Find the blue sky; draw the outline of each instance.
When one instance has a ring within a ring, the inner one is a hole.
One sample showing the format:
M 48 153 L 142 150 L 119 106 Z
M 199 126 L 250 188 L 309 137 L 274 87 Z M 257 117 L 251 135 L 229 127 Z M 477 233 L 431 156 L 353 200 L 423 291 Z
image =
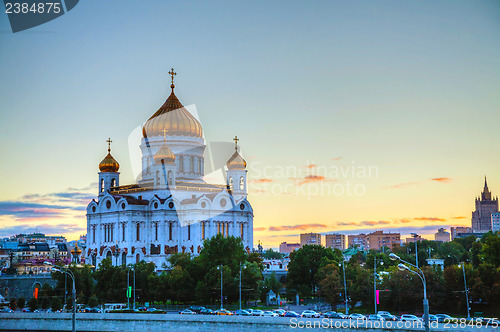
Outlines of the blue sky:
M 169 93 L 169 68 L 177 70 L 176 94 L 185 105 L 196 104 L 208 140 L 227 141 L 238 134 L 245 158 L 263 167 L 322 165 L 376 165 L 380 171 L 377 179 L 357 180 L 367 187 L 364 197 L 318 195 L 312 199 L 297 195 L 262 195 L 260 187 L 249 194 L 254 206 L 256 231 L 254 239 L 276 244 L 265 225 L 325 224 L 329 230 L 347 230 L 342 223 L 382 220 L 391 222 L 378 226 L 399 227 L 395 220 L 426 217 L 444 219 L 436 228 L 462 216 L 461 224 L 469 224 L 474 198 L 482 188 L 483 175 L 487 174 L 494 195 L 500 191 L 498 140 L 500 89 L 500 3 L 496 1 L 247 1 L 104 1 L 82 1 L 70 12 L 47 24 L 12 35 L 6 15 L 0 15 L 0 82 L 2 178 L 1 200 L 6 202 L 35 203 L 29 194 L 45 195 L 86 188 L 97 180 L 97 164 L 106 154 L 106 137 L 113 138 L 113 155 L 121 162 L 121 183 L 133 182 L 126 143 L 129 133 L 154 113 Z M 6 228 L 25 221 L 5 216 L 1 220 Z M 84 228 L 85 217 L 74 210 L 74 223 Z M 290 177 L 275 177 L 269 182 L 284 185 Z M 436 223 L 430 219 L 414 226 L 427 227 Z M 429 180 L 435 178 L 449 178 L 443 182 Z

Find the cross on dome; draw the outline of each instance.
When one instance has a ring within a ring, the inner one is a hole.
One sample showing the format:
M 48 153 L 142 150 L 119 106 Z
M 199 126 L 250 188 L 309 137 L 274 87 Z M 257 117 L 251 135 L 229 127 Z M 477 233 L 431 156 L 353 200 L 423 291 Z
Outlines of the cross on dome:
M 237 136 L 236 135 L 233 139 L 235 143 L 235 149 L 237 149 L 238 142 L 239 140 Z
M 108 152 L 110 152 L 110 145 L 112 142 L 112 141 L 109 137 L 106 141 L 108 144 Z

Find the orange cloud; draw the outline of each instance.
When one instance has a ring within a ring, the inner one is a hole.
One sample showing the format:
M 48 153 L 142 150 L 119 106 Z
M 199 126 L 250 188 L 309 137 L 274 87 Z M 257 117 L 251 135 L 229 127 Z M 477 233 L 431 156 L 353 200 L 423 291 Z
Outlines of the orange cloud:
M 447 177 L 441 177 L 437 178 L 433 178 L 430 180 L 439 182 L 444 183 L 448 183 L 452 181 L 452 179 Z
M 254 183 L 270 183 L 275 181 L 272 179 L 266 178 L 262 178 L 260 179 L 251 179 L 247 182 Z
M 328 226 L 324 224 L 299 224 L 297 225 L 293 225 L 277 226 L 273 226 L 269 227 L 269 231 L 279 231 L 298 230 L 306 230 L 312 228 L 324 228 Z
M 467 219 L 467 217 L 463 216 L 459 216 L 455 217 L 452 217 L 452 219 Z
M 363 225 L 371 226 L 375 225 L 388 224 L 390 223 L 390 221 L 380 220 L 378 221 L 361 221 L 360 224 Z
M 418 218 L 414 218 L 414 220 L 425 221 L 446 221 L 446 219 L 439 218 L 435 217 L 416 217 Z
M 337 161 L 342 159 L 342 157 L 335 157 L 330 159 L 333 161 Z
M 267 229 L 264 227 L 254 227 L 254 231 L 264 231 Z
M 308 175 L 301 179 L 295 178 L 291 178 L 291 180 L 293 180 L 297 181 L 297 184 L 300 185 L 316 182 L 326 181 L 326 179 L 324 176 L 314 175 Z
M 303 166 L 309 169 L 311 169 L 317 167 L 317 165 L 315 164 L 311 164 Z

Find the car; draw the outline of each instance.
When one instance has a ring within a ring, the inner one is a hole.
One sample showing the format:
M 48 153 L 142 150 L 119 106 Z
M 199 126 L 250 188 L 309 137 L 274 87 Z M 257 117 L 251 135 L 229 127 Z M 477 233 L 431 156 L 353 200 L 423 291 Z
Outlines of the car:
M 30 308 L 24 308 L 23 307 L 22 312 L 31 312 Z
M 451 322 L 457 319 L 446 314 L 436 314 L 437 320 L 440 323 L 447 322 Z
M 236 315 L 241 316 L 251 316 L 253 315 L 246 310 L 237 310 L 233 313 Z
M 319 318 L 320 316 L 320 314 L 319 313 L 312 310 L 306 310 L 302 312 L 301 316 L 305 318 Z
M 249 309 L 244 309 L 251 314 L 252 314 L 254 309 L 248 308 Z
M 273 311 L 279 315 L 279 316 L 283 317 L 285 314 L 285 310 L 281 309 L 276 309 Z
M 338 318 L 337 315 L 338 314 L 334 311 L 328 311 L 324 313 L 323 312 L 323 316 L 326 318 Z
M 284 317 L 300 317 L 300 315 L 294 311 L 286 311 Z
M 276 313 L 272 311 L 264 311 L 262 315 L 262 316 L 269 317 L 279 317 L 279 314 Z
M 150 307 L 151 308 L 147 308 L 146 312 L 153 312 L 158 311 L 156 308 Z
M 352 319 L 359 320 L 357 319 L 364 320 L 367 318 L 364 315 L 356 313 L 353 313 L 348 316 L 349 319 Z
M 398 319 L 397 317 L 391 314 L 387 314 L 383 313 L 384 314 L 379 313 L 378 315 L 382 317 L 386 321 L 397 321 Z
M 380 315 L 378 314 L 373 314 L 368 316 L 368 320 L 384 321 L 386 320 Z
M 214 312 L 215 315 L 233 315 L 233 313 L 228 310 L 224 309 L 219 309 Z
M 147 311 L 147 307 L 139 307 L 135 310 L 140 311 L 145 311 L 143 312 Z
M 185 309 L 181 311 L 180 310 L 179 314 L 184 314 L 193 315 L 197 314 L 195 312 L 189 309 Z
M 92 313 L 101 313 L 101 310 L 98 308 L 88 308 L 88 311 L 85 312 Z
M 436 315 L 429 314 L 429 321 L 432 322 L 438 322 L 438 317 L 436 317 Z M 424 315 L 422 315 L 422 320 L 424 319 Z
M 199 313 L 200 314 L 205 315 L 209 315 L 213 314 L 213 311 L 212 310 L 208 308 L 203 308 L 205 309 L 201 309 Z
M 420 321 L 422 320 L 418 317 L 414 315 L 408 314 L 402 314 L 400 320 L 403 321 Z
M 377 314 L 380 315 L 391 315 L 390 312 L 386 311 L 378 311 Z
M 261 316 L 263 315 L 263 311 L 258 309 L 254 309 L 252 312 L 252 316 Z
M 2 311 L 3 312 L 12 313 L 15 311 L 9 308 L 4 308 Z
M 202 311 L 200 310 L 206 309 L 205 307 L 201 306 L 193 306 L 189 307 L 189 310 L 193 311 L 198 314 Z

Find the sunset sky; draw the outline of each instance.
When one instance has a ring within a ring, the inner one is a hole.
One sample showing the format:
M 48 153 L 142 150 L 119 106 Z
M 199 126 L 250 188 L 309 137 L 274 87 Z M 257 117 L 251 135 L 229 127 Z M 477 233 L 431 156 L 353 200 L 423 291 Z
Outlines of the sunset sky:
M 64 234 L 71 240 L 86 232 L 85 206 L 97 193 L 98 164 L 107 152 L 106 138 L 112 137 L 112 154 L 120 163 L 121 185 L 134 182 L 129 152 L 129 135 L 159 108 L 170 92 L 168 70 L 174 66 L 176 73 L 176 94 L 184 105 L 195 105 L 208 142 L 229 142 L 238 134 L 242 153 L 248 163 L 249 199 L 254 209 L 254 243 L 276 248 L 281 241 L 298 242 L 300 232 L 342 232 L 348 234 L 378 230 L 399 231 L 403 237 L 413 231 L 430 238 L 440 226 L 469 225 L 475 198 L 482 190 L 485 174 L 494 196 L 500 194 L 500 130 L 500 1 L 265 1 L 233 2 L 108 0 L 104 1 L 81 1 L 72 11 L 51 22 L 13 35 L 6 14 L 0 14 L 0 103 L 1 143 L 0 237 L 37 230 L 49 234 Z

